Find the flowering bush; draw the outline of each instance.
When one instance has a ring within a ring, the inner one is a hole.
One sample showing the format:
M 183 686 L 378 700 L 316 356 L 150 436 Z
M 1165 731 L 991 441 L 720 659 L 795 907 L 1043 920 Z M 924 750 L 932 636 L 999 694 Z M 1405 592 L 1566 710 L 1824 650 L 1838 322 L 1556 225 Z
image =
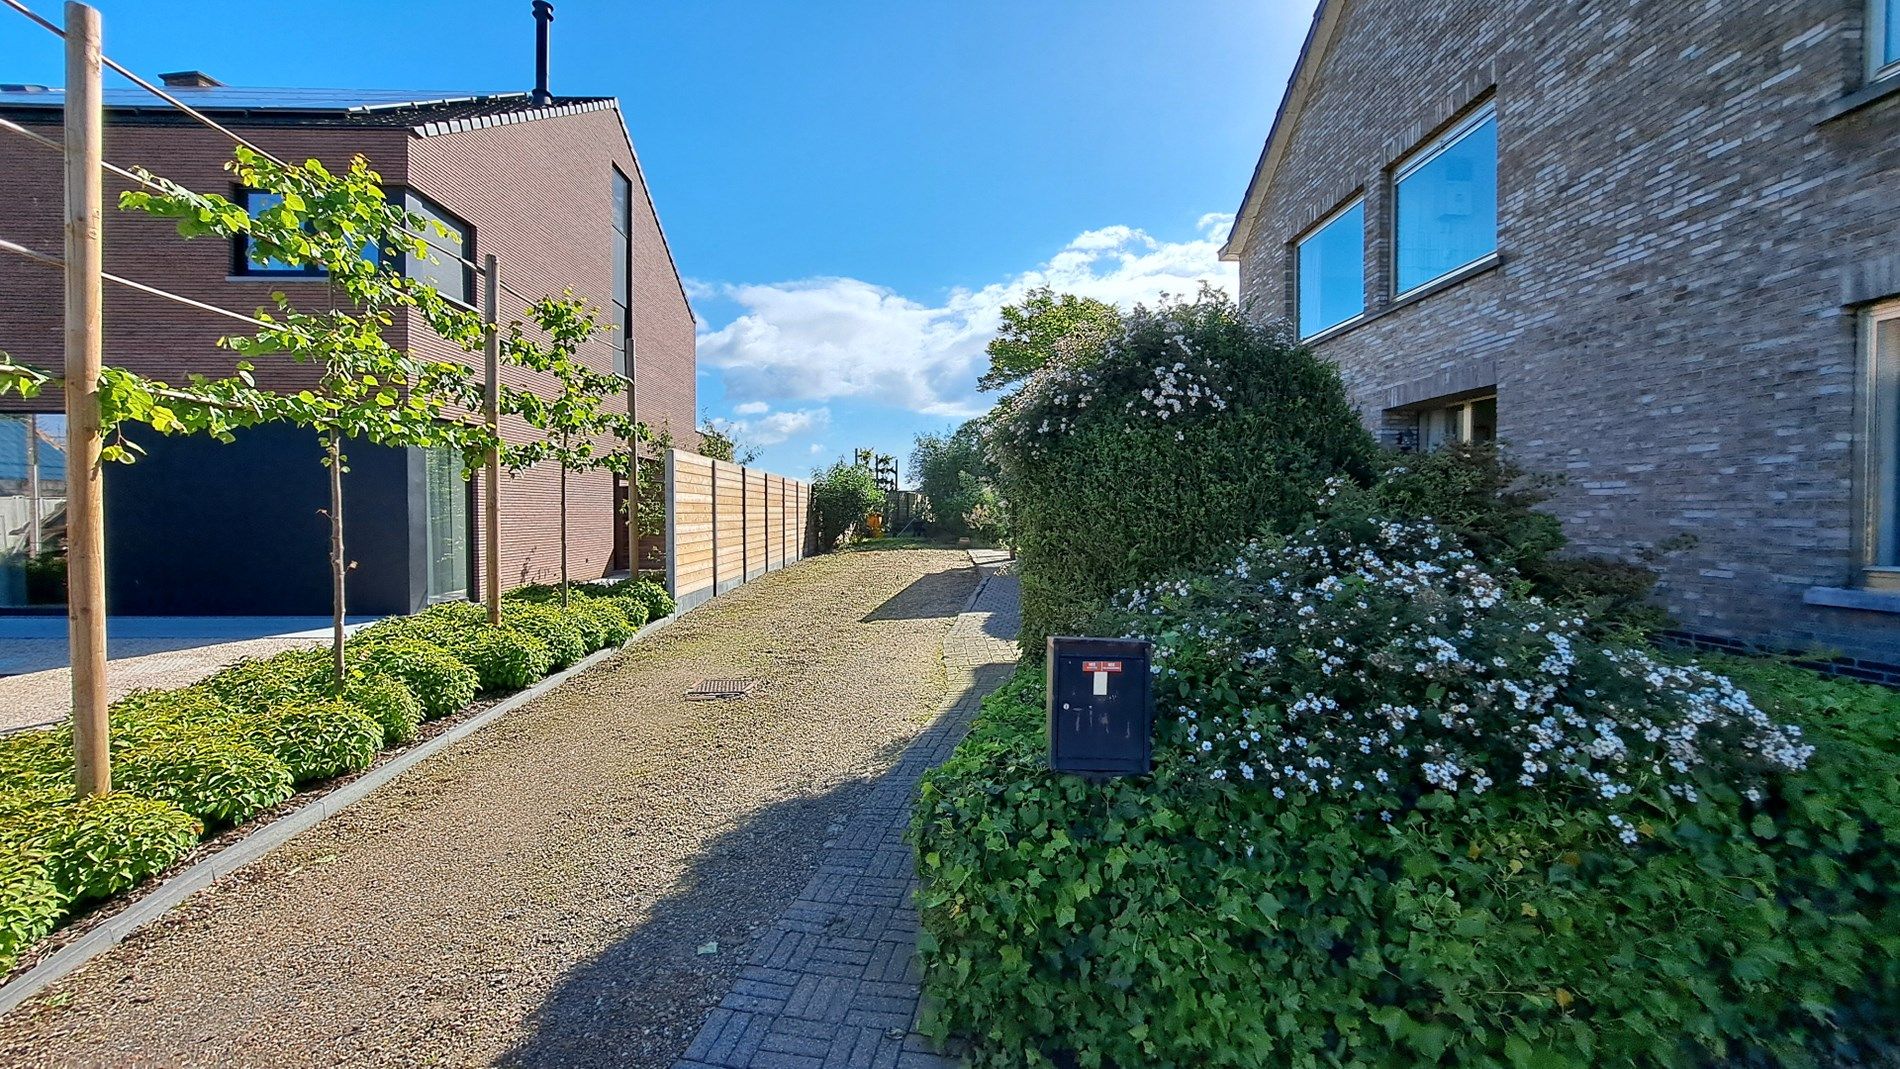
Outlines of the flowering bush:
M 1057 357 L 1000 402 L 986 425 L 986 447 L 997 468 L 996 487 L 1009 506 L 1022 586 L 1024 649 L 1039 650 L 1044 636 L 1078 627 L 1120 589 L 1211 559 L 1227 545 L 1256 535 L 1289 530 L 1307 512 L 1326 478 L 1340 473 L 1369 478 L 1376 449 L 1347 402 L 1335 369 L 1298 345 L 1284 329 L 1253 324 L 1224 296 L 1210 290 L 1191 300 L 1132 310 L 1098 348 Z
M 1712 774 L 1759 803 L 1768 776 L 1802 769 L 1812 752 L 1797 728 L 1777 725 L 1731 682 L 1697 667 L 1665 663 L 1640 649 L 1601 644 L 1588 637 L 1585 617 L 1520 594 L 1432 525 L 1388 521 L 1362 515 L 1337 515 L 1285 543 L 1250 543 L 1216 573 L 1149 586 L 1117 601 L 1124 630 L 1154 639 L 1157 698 L 1182 761 L 1214 780 L 1254 781 L 1280 798 L 1294 790 L 1375 804 L 1385 821 L 1432 792 L 1479 795 L 1496 788 L 1554 790 L 1595 809 L 1630 844 L 1683 803 L 1694 803 Z

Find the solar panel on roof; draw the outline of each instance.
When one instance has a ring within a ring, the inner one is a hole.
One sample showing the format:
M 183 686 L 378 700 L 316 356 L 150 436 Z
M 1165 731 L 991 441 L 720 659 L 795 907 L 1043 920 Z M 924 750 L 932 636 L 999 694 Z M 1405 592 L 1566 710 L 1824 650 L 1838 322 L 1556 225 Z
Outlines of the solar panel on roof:
M 221 86 L 167 89 L 179 100 L 201 110 L 346 111 L 486 100 L 503 100 L 526 97 L 526 93 L 479 93 L 457 91 L 233 87 Z M 0 107 L 62 107 L 64 92 L 57 88 L 34 87 L 0 90 Z M 114 87 L 104 90 L 104 102 L 108 108 L 170 108 L 167 103 L 140 87 Z

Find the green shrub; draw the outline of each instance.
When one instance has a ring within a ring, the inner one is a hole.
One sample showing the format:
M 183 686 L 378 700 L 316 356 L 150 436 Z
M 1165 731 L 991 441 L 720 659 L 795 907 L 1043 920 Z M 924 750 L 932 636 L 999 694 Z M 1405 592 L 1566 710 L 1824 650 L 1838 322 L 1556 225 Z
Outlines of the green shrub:
M 1651 599 L 1658 576 L 1641 563 L 1562 555 L 1566 542 L 1558 518 L 1538 510 L 1559 480 L 1551 476 L 1530 474 L 1507 458 L 1495 444 L 1461 442 L 1429 454 L 1389 456 L 1374 491 L 1380 509 L 1391 515 L 1431 521 L 1495 570 L 1507 569 L 1525 578 L 1537 594 L 1551 601 L 1585 610 L 1594 634 L 1638 637 L 1670 626 L 1668 615 Z
M 926 985 L 942 1009 L 936 1026 L 972 1037 L 976 1064 L 1189 1065 L 1421 1065 L 1800 1064 L 1826 1044 L 1891 1041 L 1900 1004 L 1900 758 L 1867 740 L 1892 737 L 1893 699 L 1857 688 L 1835 699 L 1798 680 L 1759 707 L 1724 677 L 1590 637 L 1580 614 L 1520 597 L 1439 532 L 1356 512 L 1349 493 L 1314 531 L 1236 551 L 1225 566 L 1132 593 L 1102 622 L 1154 640 L 1158 729 L 1154 775 L 1094 784 L 1048 771 L 1039 672 L 1029 668 L 994 696 L 953 758 L 926 778 L 915 816 Z
M 1000 494 L 1008 503 L 1021 584 L 1023 649 L 1038 652 L 1046 635 L 1075 630 L 1117 591 L 1179 568 L 1204 563 L 1233 543 L 1264 533 L 1288 530 L 1309 512 L 1325 480 L 1338 473 L 1369 480 L 1377 449 L 1349 404 L 1335 368 L 1295 343 L 1282 328 L 1264 328 L 1242 317 L 1229 298 L 1206 291 L 1195 301 L 1133 311 L 1099 352 L 1077 353 L 1038 370 L 991 414 L 987 442 Z
M 550 606 L 579 634 L 584 655 L 597 651 L 605 645 L 605 624 L 596 613 L 589 611 L 589 601 L 585 598 L 571 598 L 569 607 L 564 610 L 554 606 Z
M 286 764 L 255 746 L 225 738 L 205 735 L 145 743 L 114 756 L 113 771 L 114 789 L 171 802 L 203 821 L 216 824 L 238 824 L 292 796 L 294 789 L 293 776 Z
M 320 649 L 298 649 L 281 652 L 266 658 L 242 658 L 194 685 L 240 715 L 262 712 L 289 703 L 307 701 L 323 695 L 323 688 L 332 677 L 331 653 Z
M 11 968 L 19 952 L 42 938 L 55 928 L 64 910 L 64 898 L 49 874 L 42 858 L 24 851 L 12 850 L 0 855 L 0 975 Z
M 203 830 L 199 821 L 171 802 L 117 792 L 83 799 L 49 798 L 0 806 L 0 853 L 44 858 L 47 875 L 67 900 L 79 902 L 108 898 L 165 869 L 195 845 Z
M 438 644 L 416 638 L 390 638 L 354 645 L 350 651 L 352 662 L 371 672 L 390 676 L 401 681 L 420 703 L 423 718 L 433 719 L 459 711 L 473 700 L 479 685 L 479 678 L 474 670 Z
M 553 606 L 526 604 L 503 604 L 503 626 L 531 636 L 543 642 L 551 655 L 550 670 L 566 668 L 587 655 L 588 647 L 581 630 L 571 618 Z
M 629 619 L 627 609 L 631 607 L 644 614 L 644 607 L 627 599 L 608 598 L 584 601 L 576 604 L 570 614 L 578 619 L 586 621 L 593 636 L 592 649 L 617 648 L 627 642 L 639 627 Z
M 870 468 L 856 466 L 841 460 L 828 468 L 815 472 L 811 486 L 811 506 L 817 528 L 819 552 L 828 552 L 836 548 L 842 539 L 882 506 L 885 496 Z
M 665 617 L 673 613 L 675 606 L 674 600 L 662 584 L 650 579 L 633 580 L 629 579 L 602 585 L 596 590 L 596 595 L 601 597 L 630 598 L 644 605 L 647 613 L 640 623 Z
M 382 727 L 384 745 L 394 745 L 406 742 L 415 737 L 417 726 L 423 718 L 423 710 L 417 698 L 402 681 L 393 676 L 376 673 L 362 673 L 351 678 L 344 689 L 340 700 L 366 714 Z
M 69 791 L 75 786 L 71 729 L 61 730 L 24 730 L 0 737 L 0 792 Z
M 482 693 L 495 693 L 522 689 L 543 677 L 552 669 L 553 657 L 545 643 L 531 635 L 508 628 L 495 629 L 484 625 L 468 632 L 451 650 L 475 671 Z
M 365 712 L 339 700 L 284 705 L 247 719 L 244 740 L 285 763 L 298 785 L 368 768 L 383 745 L 384 727 Z
M 230 728 L 243 716 L 245 710 L 232 708 L 206 687 L 194 684 L 183 688 L 135 691 L 111 704 L 110 713 L 115 743 L 122 739 L 148 740 L 177 733 Z
M 629 627 L 636 633 L 653 618 L 647 601 L 636 597 L 618 596 L 599 598 L 601 602 L 613 605 L 618 609 Z M 667 613 L 671 612 L 671 599 L 667 598 Z

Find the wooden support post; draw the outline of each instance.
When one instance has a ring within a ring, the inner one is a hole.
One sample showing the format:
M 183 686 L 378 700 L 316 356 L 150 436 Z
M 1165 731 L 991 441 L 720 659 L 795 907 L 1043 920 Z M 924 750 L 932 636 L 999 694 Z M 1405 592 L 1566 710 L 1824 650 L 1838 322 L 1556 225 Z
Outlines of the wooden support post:
M 68 439 L 68 607 L 76 786 L 79 796 L 103 795 L 111 789 L 106 663 L 106 616 L 104 576 L 101 413 L 98 389 L 102 357 L 102 143 L 101 20 L 98 10 L 71 0 L 65 5 L 66 93 L 64 104 L 65 254 L 64 317 L 65 403 Z
M 499 493 L 501 472 L 498 446 L 491 446 L 487 454 L 484 472 L 482 558 L 484 569 L 483 593 L 490 625 L 499 626 L 501 622 L 501 588 Z M 484 417 L 487 426 L 498 444 L 500 433 L 500 395 L 499 284 L 497 258 L 492 252 L 484 258 L 484 319 L 486 324 L 484 358 L 485 389 Z

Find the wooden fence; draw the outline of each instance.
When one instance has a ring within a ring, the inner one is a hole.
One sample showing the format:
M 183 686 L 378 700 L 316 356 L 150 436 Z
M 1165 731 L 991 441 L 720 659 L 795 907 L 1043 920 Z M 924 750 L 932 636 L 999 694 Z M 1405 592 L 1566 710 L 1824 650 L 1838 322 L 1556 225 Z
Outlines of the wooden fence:
M 667 585 L 682 612 L 754 578 L 803 558 L 814 548 L 815 536 L 810 528 L 810 485 L 805 482 L 673 449 L 666 456 L 667 533 L 666 540 Z

